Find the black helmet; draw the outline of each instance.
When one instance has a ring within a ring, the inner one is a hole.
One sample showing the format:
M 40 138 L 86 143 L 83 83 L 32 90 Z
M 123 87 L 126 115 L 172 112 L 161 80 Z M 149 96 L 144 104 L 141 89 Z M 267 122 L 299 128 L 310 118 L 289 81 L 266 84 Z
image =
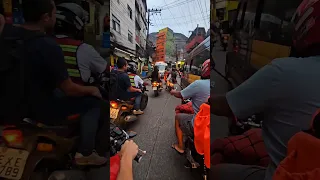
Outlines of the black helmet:
M 136 74 L 137 72 L 137 68 L 138 70 L 137 65 L 137 64 L 133 62 L 129 62 L 128 65 L 127 72 L 132 72 L 130 73 Z
M 62 29 L 68 30 L 75 33 L 76 34 L 84 29 L 85 24 L 88 22 L 88 18 L 89 16 L 88 12 L 84 10 L 81 6 L 75 3 L 62 3 L 57 5 L 56 16 L 56 27 Z

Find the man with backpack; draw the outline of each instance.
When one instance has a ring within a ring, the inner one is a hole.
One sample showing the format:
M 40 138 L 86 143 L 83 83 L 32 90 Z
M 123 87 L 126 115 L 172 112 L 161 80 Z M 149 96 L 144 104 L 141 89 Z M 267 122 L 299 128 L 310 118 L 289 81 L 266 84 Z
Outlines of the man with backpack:
M 110 77 L 110 89 L 110 100 L 118 99 L 125 100 L 130 100 L 131 98 L 135 98 L 133 114 L 138 115 L 140 115 L 144 113 L 140 108 L 142 93 L 141 89 L 136 88 L 131 85 L 130 79 L 127 73 L 128 64 L 126 60 L 124 59 L 125 58 L 119 57 L 117 61 L 117 65 L 118 69 L 116 70 L 112 70 Z
M 80 165 L 101 165 L 106 163 L 107 159 L 104 155 L 109 151 L 108 140 L 104 141 L 109 135 L 109 123 L 108 119 L 109 115 L 109 104 L 101 100 L 101 95 L 97 87 L 89 86 L 82 86 L 75 83 L 71 80 L 65 67 L 64 56 L 60 47 L 53 38 L 49 37 L 46 32 L 50 32 L 54 27 L 56 20 L 56 8 L 53 0 L 24 0 L 22 3 L 23 12 L 25 23 L 19 27 L 11 26 L 5 26 L 1 39 L 1 63 L 6 63 L 0 71 L 4 84 L 1 94 L 1 102 L 5 104 L 0 115 L 9 121 L 15 118 L 18 120 L 27 117 L 47 125 L 61 125 L 67 123 L 66 117 L 75 114 L 80 114 L 80 134 L 81 138 L 75 158 L 75 162 Z M 99 154 L 95 151 L 95 147 L 102 151 Z

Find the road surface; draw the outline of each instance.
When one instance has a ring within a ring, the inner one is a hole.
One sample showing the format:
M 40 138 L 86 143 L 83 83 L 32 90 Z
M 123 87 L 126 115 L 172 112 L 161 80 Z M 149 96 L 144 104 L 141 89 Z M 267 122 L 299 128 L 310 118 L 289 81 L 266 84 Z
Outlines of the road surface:
M 190 172 L 190 170 L 184 168 L 185 158 L 177 153 L 171 148 L 171 144 L 175 143 L 176 139 L 174 127 L 174 123 L 175 107 L 181 103 L 182 101 L 170 95 L 167 91 L 163 90 L 158 97 L 154 97 L 153 92 L 148 86 L 149 92 L 147 92 L 149 96 L 148 106 L 144 111 L 143 115 L 139 116 L 139 120 L 133 124 L 128 128 L 135 131 L 139 134 L 133 140 L 139 145 L 140 149 L 148 151 L 139 164 L 134 161 L 134 179 L 137 180 L 196 180 L 200 178 L 194 173 Z M 178 79 L 178 83 L 180 83 L 180 79 Z

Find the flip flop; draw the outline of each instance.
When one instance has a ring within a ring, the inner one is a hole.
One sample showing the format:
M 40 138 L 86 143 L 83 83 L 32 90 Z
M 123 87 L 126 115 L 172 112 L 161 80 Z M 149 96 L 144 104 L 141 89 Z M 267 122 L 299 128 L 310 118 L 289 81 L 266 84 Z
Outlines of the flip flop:
M 183 155 L 185 153 L 183 152 L 184 153 L 179 152 L 176 148 L 176 144 L 172 144 L 171 147 L 173 149 L 180 155 Z

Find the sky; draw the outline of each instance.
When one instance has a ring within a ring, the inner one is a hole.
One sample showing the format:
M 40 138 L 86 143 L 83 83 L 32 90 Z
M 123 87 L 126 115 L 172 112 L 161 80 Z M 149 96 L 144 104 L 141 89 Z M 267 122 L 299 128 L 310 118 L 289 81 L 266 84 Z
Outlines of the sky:
M 157 32 L 161 29 L 167 27 L 171 28 L 174 32 L 183 34 L 188 37 L 192 34 L 188 31 L 193 31 L 197 27 L 197 23 L 201 27 L 205 27 L 206 32 L 210 25 L 210 0 L 147 0 L 147 5 L 148 9 L 161 9 L 161 14 L 154 14 L 150 13 L 150 19 L 152 26 L 150 26 L 150 32 Z

